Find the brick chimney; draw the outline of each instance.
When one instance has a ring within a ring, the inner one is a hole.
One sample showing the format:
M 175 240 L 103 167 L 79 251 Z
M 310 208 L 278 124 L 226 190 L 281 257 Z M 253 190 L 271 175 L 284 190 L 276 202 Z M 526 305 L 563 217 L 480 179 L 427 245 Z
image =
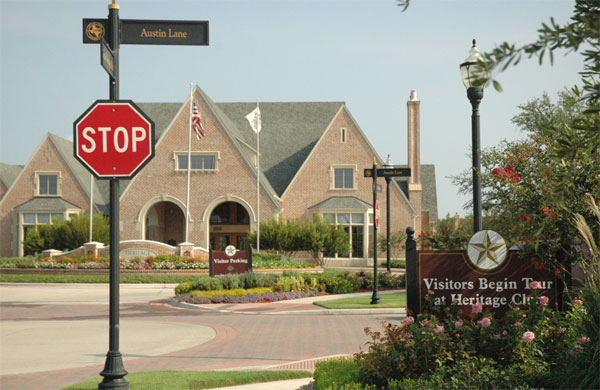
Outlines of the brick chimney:
M 408 166 L 411 170 L 411 176 L 408 181 L 409 200 L 417 212 L 419 221 L 415 224 L 421 226 L 421 220 L 422 188 L 421 175 L 420 150 L 420 102 L 418 99 L 416 90 L 412 90 L 410 94 L 410 99 L 407 103 L 407 122 L 408 144 Z M 417 225 L 414 229 L 418 232 Z

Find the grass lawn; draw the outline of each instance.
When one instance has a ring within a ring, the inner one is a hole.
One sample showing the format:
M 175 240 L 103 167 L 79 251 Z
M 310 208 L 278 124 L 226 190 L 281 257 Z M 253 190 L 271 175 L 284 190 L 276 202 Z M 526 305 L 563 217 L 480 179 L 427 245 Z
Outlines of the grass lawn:
M 124 378 L 130 383 L 131 390 L 190 390 L 205 389 L 282 380 L 313 377 L 311 373 L 307 371 L 152 371 L 148 372 L 138 372 L 129 374 Z M 102 381 L 102 377 L 100 376 L 63 388 L 63 390 L 97 390 L 98 384 Z
M 405 291 L 387 294 L 379 294 L 381 300 L 381 304 L 374 305 L 370 304 L 372 295 L 335 299 L 337 300 L 320 301 L 314 302 L 314 304 L 328 309 L 355 309 L 378 308 L 402 308 L 406 307 L 406 295 Z

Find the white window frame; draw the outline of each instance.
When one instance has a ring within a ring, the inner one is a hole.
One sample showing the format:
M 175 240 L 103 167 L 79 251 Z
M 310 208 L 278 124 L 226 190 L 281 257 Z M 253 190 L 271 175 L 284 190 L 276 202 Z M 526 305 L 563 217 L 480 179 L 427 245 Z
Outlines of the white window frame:
M 25 238 L 25 227 L 36 227 L 40 225 L 53 224 L 54 219 L 53 215 L 55 216 L 59 214 L 62 215 L 62 221 L 65 221 L 68 216 L 70 217 L 73 215 L 80 215 L 82 211 L 74 209 L 67 209 L 66 211 L 57 213 L 56 212 L 37 210 L 23 211 L 18 213 L 18 231 L 19 235 L 18 256 L 23 256 L 24 254 L 23 242 Z M 49 214 L 49 223 L 43 223 L 39 222 L 38 214 Z M 25 214 L 33 214 L 35 219 L 34 223 L 25 223 Z M 46 248 L 49 249 L 56 249 L 54 248 Z
M 54 197 L 62 195 L 61 190 L 61 176 L 60 171 L 36 171 L 34 176 L 35 184 L 35 196 L 46 197 Z M 56 194 L 41 194 L 40 191 L 41 189 L 40 184 L 40 180 L 41 176 L 56 176 Z
M 215 159 L 215 169 L 191 169 L 191 172 L 214 172 L 218 171 L 219 167 L 220 156 L 220 152 L 191 152 L 192 159 L 195 156 L 213 156 Z M 188 152 L 174 152 L 173 159 L 174 159 L 175 169 L 176 172 L 187 172 L 187 169 L 179 169 L 179 156 L 187 158 Z
M 353 191 L 357 190 L 357 164 L 337 164 L 331 166 L 330 173 L 330 189 L 338 191 Z M 352 169 L 352 188 L 337 188 L 335 185 L 335 173 L 336 169 Z
M 353 242 L 352 233 L 352 226 L 363 226 L 363 256 L 358 258 L 368 258 L 369 238 L 369 227 L 373 225 L 368 223 L 369 219 L 369 215 L 373 214 L 373 210 L 369 210 L 361 212 L 356 212 L 356 210 L 333 210 L 323 209 L 318 211 L 318 212 L 325 220 L 327 222 L 334 226 L 349 227 L 349 238 L 350 250 L 347 258 L 354 258 L 352 254 L 352 246 Z M 348 223 L 338 223 L 338 214 L 349 214 L 349 219 Z M 352 217 L 353 214 L 361 214 L 363 217 L 363 223 L 357 223 L 353 222 Z M 325 217 L 326 214 L 333 215 L 333 222 L 328 221 Z M 339 255 L 336 253 L 335 257 L 338 258 Z

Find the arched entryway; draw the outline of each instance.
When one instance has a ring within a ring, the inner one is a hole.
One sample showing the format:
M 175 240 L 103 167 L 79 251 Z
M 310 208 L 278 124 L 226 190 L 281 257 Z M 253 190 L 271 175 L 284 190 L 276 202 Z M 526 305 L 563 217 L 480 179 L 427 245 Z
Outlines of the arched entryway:
M 242 204 L 232 201 L 228 201 L 219 204 L 213 210 L 210 216 L 210 232 L 209 236 L 210 242 L 210 248 L 214 250 L 224 250 L 226 246 L 233 245 L 240 250 L 247 250 L 248 246 L 247 239 L 248 232 L 250 231 L 250 218 L 247 210 Z
M 174 246 L 185 241 L 185 215 L 178 205 L 168 201 L 161 201 L 149 208 L 145 218 L 145 239 L 166 243 Z

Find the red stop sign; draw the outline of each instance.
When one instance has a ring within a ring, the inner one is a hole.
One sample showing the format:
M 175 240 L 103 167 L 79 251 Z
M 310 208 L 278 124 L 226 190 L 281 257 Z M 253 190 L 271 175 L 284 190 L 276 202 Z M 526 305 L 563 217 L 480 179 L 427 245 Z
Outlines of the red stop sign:
M 130 100 L 109 101 L 97 100 L 74 123 L 74 156 L 91 172 L 98 178 L 132 178 L 154 155 L 154 122 L 146 115 Z

